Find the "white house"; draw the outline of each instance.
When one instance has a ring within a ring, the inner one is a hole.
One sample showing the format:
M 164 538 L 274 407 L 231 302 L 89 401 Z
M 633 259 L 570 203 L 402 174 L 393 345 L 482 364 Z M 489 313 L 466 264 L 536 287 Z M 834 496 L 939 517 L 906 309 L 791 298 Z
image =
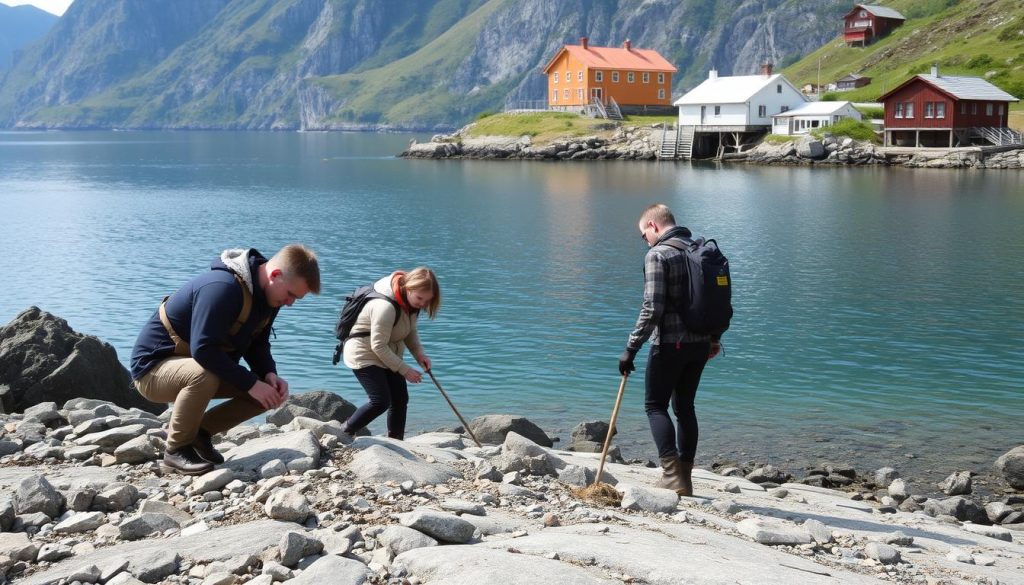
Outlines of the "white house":
M 830 126 L 844 118 L 850 118 L 860 121 L 862 117 L 859 111 L 848 101 L 835 101 L 833 102 L 809 102 L 792 109 L 776 114 L 772 116 L 772 133 L 780 135 L 794 135 L 807 134 L 811 129 Z
M 799 107 L 807 102 L 806 97 L 781 74 L 771 74 L 771 65 L 764 65 L 761 75 L 733 76 L 719 77 L 716 70 L 710 71 L 709 78 L 673 103 L 679 108 L 679 127 L 694 126 L 697 132 L 733 131 L 744 132 L 766 130 L 771 126 L 773 115 Z

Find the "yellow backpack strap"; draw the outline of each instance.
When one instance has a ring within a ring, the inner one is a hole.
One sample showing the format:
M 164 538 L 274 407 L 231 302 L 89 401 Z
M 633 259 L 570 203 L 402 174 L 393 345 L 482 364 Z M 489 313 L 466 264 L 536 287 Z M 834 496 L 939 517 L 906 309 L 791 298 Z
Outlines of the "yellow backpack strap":
M 233 336 L 237 334 L 248 319 L 251 313 L 253 298 L 248 286 L 242 277 L 236 273 L 232 271 L 232 274 L 242 289 L 243 299 L 242 308 L 234 324 L 228 329 L 229 336 Z
M 174 330 L 168 317 L 165 306 L 170 296 L 165 296 L 158 309 L 160 320 L 172 341 L 175 345 L 173 354 L 178 356 L 191 357 L 190 347 Z

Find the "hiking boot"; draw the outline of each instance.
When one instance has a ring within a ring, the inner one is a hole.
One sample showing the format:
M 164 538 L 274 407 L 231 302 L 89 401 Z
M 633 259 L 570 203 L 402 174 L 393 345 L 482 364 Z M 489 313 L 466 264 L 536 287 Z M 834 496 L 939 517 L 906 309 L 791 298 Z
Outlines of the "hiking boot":
M 203 429 L 199 429 L 196 437 L 192 444 L 193 448 L 200 458 L 215 465 L 223 464 L 225 460 L 222 454 L 217 451 L 213 444 L 211 435 Z
M 213 470 L 214 466 L 213 464 L 201 458 L 191 445 L 187 445 L 173 451 L 169 450 L 166 451 L 162 461 L 162 468 L 166 471 L 172 471 L 187 475 L 201 475 Z
M 683 486 L 682 491 L 677 490 L 677 492 L 680 496 L 687 497 L 693 496 L 692 472 L 693 466 L 693 461 L 688 462 L 680 460 L 680 473 Z
M 683 481 L 680 458 L 673 456 L 660 458 L 663 474 L 661 478 L 656 482 L 655 487 L 672 490 L 681 495 L 686 491 L 686 486 Z M 692 495 L 692 486 L 689 491 L 686 495 Z

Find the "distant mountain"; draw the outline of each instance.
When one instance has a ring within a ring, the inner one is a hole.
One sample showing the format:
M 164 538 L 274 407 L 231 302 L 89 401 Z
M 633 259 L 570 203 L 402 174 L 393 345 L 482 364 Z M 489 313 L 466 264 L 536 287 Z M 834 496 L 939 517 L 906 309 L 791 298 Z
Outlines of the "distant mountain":
M 457 126 L 483 110 L 499 110 L 507 99 L 544 99 L 546 83 L 540 69 L 561 45 L 588 36 L 592 45 L 618 45 L 628 38 L 637 47 L 657 49 L 679 68 L 673 93 L 678 95 L 699 83 L 713 66 L 723 75 L 755 72 L 762 62 L 792 63 L 834 37 L 850 2 L 835 0 L 338 0 L 78 0 L 45 38 L 28 49 L 0 87 L 0 127 L 297 129 L 392 128 L 423 129 Z
M 938 65 L 940 74 L 982 77 L 1024 101 L 1024 5 L 1018 0 L 893 0 L 885 4 L 899 10 L 908 20 L 885 38 L 864 48 L 846 46 L 839 36 L 784 70 L 788 78 L 796 84 L 813 83 L 829 84 L 846 75 L 853 73 L 873 78 L 871 84 L 854 91 L 836 93 L 834 97 L 854 101 L 874 101 L 882 94 L 916 74 L 929 72 L 932 65 Z
M 3 72 L 11 67 L 16 52 L 46 34 L 59 18 L 54 15 L 30 5 L 11 7 L 0 3 L 0 79 L 2 79 Z

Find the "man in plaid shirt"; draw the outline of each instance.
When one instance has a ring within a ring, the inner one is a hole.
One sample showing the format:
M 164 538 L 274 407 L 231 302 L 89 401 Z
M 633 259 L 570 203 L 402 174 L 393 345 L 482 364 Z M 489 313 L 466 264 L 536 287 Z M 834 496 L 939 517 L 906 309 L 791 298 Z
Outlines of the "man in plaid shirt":
M 669 240 L 689 239 L 692 233 L 685 227 L 677 226 L 673 215 L 666 205 L 656 204 L 647 208 L 641 216 L 638 225 L 642 237 L 651 248 L 646 254 L 644 267 L 645 281 L 643 299 L 638 319 L 619 361 L 619 373 L 624 376 L 635 370 L 634 358 L 648 337 L 652 341 L 645 375 L 645 408 L 664 473 L 656 487 L 672 489 L 682 496 L 693 496 L 691 476 L 698 437 L 698 426 L 694 406 L 694 399 L 705 363 L 721 351 L 720 340 L 711 336 L 688 331 L 678 310 L 686 301 L 688 286 L 686 260 L 682 251 L 664 243 Z M 677 420 L 675 429 L 667 412 L 670 400 Z M 686 246 L 681 240 L 677 245 Z

